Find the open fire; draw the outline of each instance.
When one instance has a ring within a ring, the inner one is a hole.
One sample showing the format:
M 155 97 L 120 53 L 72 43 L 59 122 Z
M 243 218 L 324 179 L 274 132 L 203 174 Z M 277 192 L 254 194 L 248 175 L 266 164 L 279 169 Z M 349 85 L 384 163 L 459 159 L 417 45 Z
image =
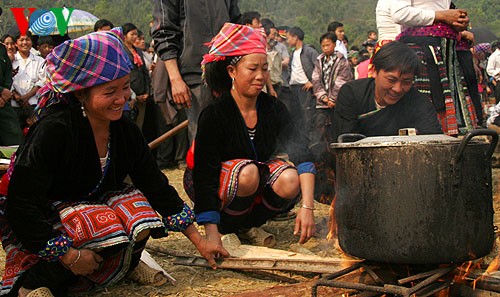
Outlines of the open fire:
M 407 265 L 389 264 L 367 261 L 348 267 L 337 273 L 323 277 L 314 285 L 312 296 L 317 296 L 317 287 L 326 286 L 346 289 L 346 292 L 338 296 L 346 297 L 359 296 L 403 296 L 414 297 L 435 296 L 439 297 L 458 296 L 500 296 L 500 253 L 486 265 L 483 258 L 465 262 L 460 265 L 447 264 L 443 265 Z M 333 243 L 338 236 L 335 212 L 336 196 L 330 206 L 328 239 Z M 476 259 L 477 257 L 469 252 L 469 259 Z M 469 288 L 469 293 L 463 293 L 463 287 Z M 495 240 L 500 234 L 496 232 Z M 487 290 L 488 294 L 480 293 Z
M 345 289 L 338 296 L 346 297 L 361 296 L 365 297 L 386 296 L 420 297 L 433 296 L 441 297 L 458 296 L 500 296 L 500 276 L 498 272 L 500 262 L 498 257 L 488 266 L 482 264 L 480 260 L 466 262 L 459 266 L 455 265 L 404 265 L 376 263 L 367 261 L 355 264 L 334 274 L 325 276 L 317 281 L 312 290 L 312 297 L 318 296 L 318 287 L 326 286 Z M 463 287 L 467 287 L 471 293 L 463 294 Z M 488 293 L 478 293 L 487 291 Z
M 430 296 L 444 297 L 455 296 L 500 296 L 500 253 L 492 260 L 488 260 L 489 264 L 485 264 L 485 258 L 465 262 L 460 265 L 448 264 L 418 265 L 381 263 L 367 260 L 348 267 L 336 273 L 325 276 L 317 281 L 313 288 L 312 297 L 319 296 L 317 291 L 319 287 L 325 286 L 346 289 L 339 296 L 345 297 L 360 296 L 364 297 L 383 296 L 421 297 Z M 337 235 L 337 227 L 334 214 L 335 198 L 330 208 L 329 239 L 333 241 Z M 476 259 L 476 255 L 470 254 L 470 259 Z M 465 287 L 468 293 L 463 293 Z M 495 240 L 500 234 L 496 233 Z

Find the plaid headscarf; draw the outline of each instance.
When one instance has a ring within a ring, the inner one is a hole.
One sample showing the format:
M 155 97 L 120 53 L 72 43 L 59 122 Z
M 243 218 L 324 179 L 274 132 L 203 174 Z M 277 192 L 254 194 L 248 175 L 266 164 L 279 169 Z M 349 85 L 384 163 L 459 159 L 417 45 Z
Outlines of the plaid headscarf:
M 46 58 L 46 68 L 47 78 L 45 86 L 38 91 L 39 101 L 38 105 L 36 109 L 38 115 L 52 104 L 56 104 L 67 100 L 65 94 L 89 87 L 106 83 L 115 80 L 128 74 L 133 67 L 124 49 L 122 41 L 123 39 L 121 28 L 115 28 L 110 31 L 103 31 L 91 33 L 76 39 L 66 41 L 53 49 Z
M 261 30 L 257 30 L 244 25 L 229 23 L 225 23 L 219 33 L 207 44 L 210 48 L 208 54 L 204 55 L 201 65 L 216 61 L 224 60 L 228 57 L 244 56 L 245 55 L 257 53 L 266 54 L 266 44 L 265 33 Z
M 481 53 L 488 54 L 492 52 L 492 48 L 490 43 L 481 43 L 474 46 L 474 48 L 476 53 Z

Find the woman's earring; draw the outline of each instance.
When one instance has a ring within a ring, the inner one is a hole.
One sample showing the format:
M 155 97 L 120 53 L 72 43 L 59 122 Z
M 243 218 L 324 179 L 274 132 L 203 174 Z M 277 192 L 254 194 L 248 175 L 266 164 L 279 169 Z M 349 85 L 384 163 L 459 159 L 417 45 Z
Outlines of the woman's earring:
M 87 117 L 83 103 L 83 101 L 79 102 L 81 103 L 81 108 L 83 117 Z
M 235 90 L 234 83 L 235 78 L 233 76 L 232 78 L 232 89 Z

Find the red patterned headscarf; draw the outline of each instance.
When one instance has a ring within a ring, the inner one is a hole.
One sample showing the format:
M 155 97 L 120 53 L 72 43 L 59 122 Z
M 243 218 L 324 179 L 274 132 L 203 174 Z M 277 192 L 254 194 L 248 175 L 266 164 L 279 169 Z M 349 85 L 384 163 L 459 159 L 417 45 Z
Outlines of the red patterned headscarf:
M 216 61 L 224 60 L 228 57 L 234 57 L 257 53 L 266 54 L 266 43 L 265 34 L 262 29 L 260 30 L 244 25 L 229 23 L 225 23 L 219 33 L 207 44 L 210 48 L 208 54 L 204 55 L 201 65 Z

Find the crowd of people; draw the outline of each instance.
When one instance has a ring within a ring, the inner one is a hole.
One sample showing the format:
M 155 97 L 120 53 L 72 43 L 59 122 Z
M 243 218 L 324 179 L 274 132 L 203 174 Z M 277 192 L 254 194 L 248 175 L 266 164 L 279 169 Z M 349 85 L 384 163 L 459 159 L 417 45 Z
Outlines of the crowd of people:
M 229 256 L 222 243 L 222 236 L 232 232 L 256 245 L 271 247 L 276 243 L 274 236 L 260 227 L 269 219 L 295 219 L 294 231 L 300 243 L 308 241 L 315 234 L 314 201 L 333 203 L 335 167 L 328 146 L 344 133 L 361 133 L 367 136 L 398 135 L 399 129 L 413 127 L 420 134 L 445 134 L 456 136 L 482 126 L 500 129 L 500 42 L 474 44 L 473 34 L 467 30 L 469 21 L 467 10 L 454 7 L 451 1 L 403 1 L 379 0 L 376 8 L 377 30 L 368 30 L 366 42 L 350 47 L 343 23 L 332 20 L 318 40 L 319 50 L 304 41 L 306 33 L 298 26 L 281 26 L 253 11 L 241 13 L 236 0 L 211 1 L 210 9 L 202 10 L 205 1 L 154 1 L 153 20 L 149 29 L 153 41 L 147 43 L 145 34 L 131 22 L 115 28 L 109 20 L 96 21 L 93 33 L 56 43 L 50 36 L 34 36 L 29 32 L 2 36 L 0 48 L 0 146 L 20 145 L 0 183 L 0 231 L 7 254 L 5 273 L 0 293 L 9 296 L 61 296 L 113 284 L 126 276 L 142 284 L 157 285 L 164 283 L 164 275 L 142 262 L 141 254 L 149 237 L 163 237 L 170 231 L 182 231 L 215 269 L 215 258 Z M 184 168 L 184 189 L 194 204 L 193 210 L 183 201 L 160 169 L 174 167 Z M 187 119 L 189 128 L 164 142 L 156 149 L 150 151 L 148 143 Z M 485 114 L 490 94 L 495 96 L 497 105 Z M 200 235 L 193 222 L 204 226 L 205 236 Z M 297 214 L 292 210 L 299 203 Z M 133 184 L 124 182 L 128 176 Z

